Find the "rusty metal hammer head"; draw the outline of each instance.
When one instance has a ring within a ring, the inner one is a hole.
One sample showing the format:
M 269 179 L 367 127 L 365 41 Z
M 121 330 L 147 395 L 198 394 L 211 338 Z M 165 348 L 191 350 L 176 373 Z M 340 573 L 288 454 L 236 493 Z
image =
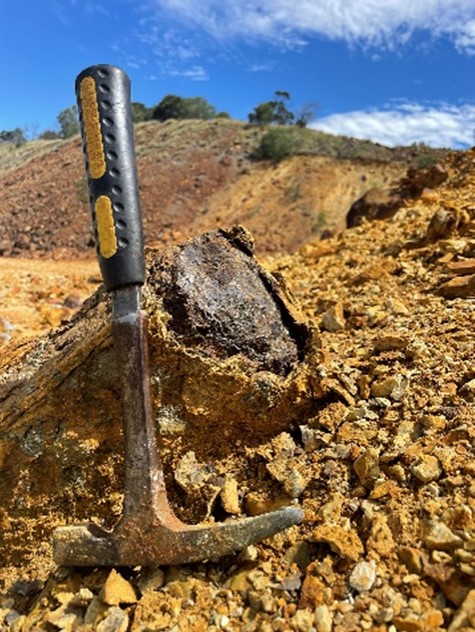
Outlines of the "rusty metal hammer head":
M 216 524 L 186 525 L 175 516 L 167 498 L 162 465 L 158 454 L 150 390 L 146 317 L 140 309 L 141 289 L 144 279 L 143 241 L 134 153 L 129 81 L 124 72 L 112 66 L 94 66 L 83 71 L 78 77 L 76 84 L 93 219 L 99 260 L 106 289 L 112 292 L 112 330 L 117 359 L 122 375 L 125 453 L 125 480 L 123 516 L 111 532 L 91 523 L 61 527 L 55 530 L 53 537 L 54 560 L 59 564 L 79 566 L 176 564 L 217 558 L 241 549 L 301 521 L 303 516 L 300 507 L 287 507 L 267 514 Z

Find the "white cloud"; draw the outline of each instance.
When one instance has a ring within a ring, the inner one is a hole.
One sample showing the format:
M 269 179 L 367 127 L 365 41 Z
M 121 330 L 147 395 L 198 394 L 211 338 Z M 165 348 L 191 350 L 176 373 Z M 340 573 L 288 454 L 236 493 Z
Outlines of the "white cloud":
M 201 66 L 198 65 L 191 68 L 179 70 L 180 69 L 171 69 L 166 72 L 169 76 L 183 77 L 195 81 L 205 81 L 209 79 L 208 75 L 205 69 Z
M 401 145 L 409 145 L 416 142 L 423 142 L 431 146 L 461 148 L 475 144 L 475 104 L 463 104 L 456 106 L 445 104 L 432 104 L 426 105 L 409 102 L 400 102 L 379 110 L 362 110 L 330 115 L 319 120 L 311 125 L 311 127 L 334 134 L 338 134 L 367 139 L 390 146 Z
M 460 52 L 464 52 L 470 55 L 475 55 L 475 19 L 470 21 L 461 27 L 460 32 L 456 34 L 455 43 L 457 48 Z
M 275 62 L 265 62 L 263 63 L 255 63 L 250 65 L 248 69 L 249 72 L 267 72 L 272 71 L 275 67 Z
M 280 45 L 297 46 L 304 44 L 306 36 L 319 35 L 334 40 L 344 41 L 351 45 L 375 46 L 392 49 L 407 42 L 415 31 L 424 30 L 434 37 L 446 36 L 451 37 L 459 52 L 475 53 L 475 0 L 299 0 L 298 4 L 293 0 L 195 0 L 148 0 L 148 5 L 159 14 L 167 13 L 176 20 L 201 29 L 208 34 L 219 39 L 240 38 L 269 40 Z

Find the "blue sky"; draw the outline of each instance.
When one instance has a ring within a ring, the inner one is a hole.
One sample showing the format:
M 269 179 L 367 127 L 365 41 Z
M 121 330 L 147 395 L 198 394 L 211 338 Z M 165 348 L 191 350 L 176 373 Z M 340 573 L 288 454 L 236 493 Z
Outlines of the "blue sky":
M 243 121 L 256 104 L 271 99 L 275 90 L 289 91 L 295 111 L 311 103 L 317 104 L 313 128 L 370 139 L 390 145 L 423 142 L 437 146 L 465 147 L 475 144 L 475 0 L 0 0 L 0 129 L 26 128 L 30 135 L 55 127 L 57 113 L 75 102 L 73 88 L 75 76 L 87 65 L 109 63 L 123 67 L 132 79 L 133 100 L 152 106 L 168 94 L 205 97 L 216 107 Z

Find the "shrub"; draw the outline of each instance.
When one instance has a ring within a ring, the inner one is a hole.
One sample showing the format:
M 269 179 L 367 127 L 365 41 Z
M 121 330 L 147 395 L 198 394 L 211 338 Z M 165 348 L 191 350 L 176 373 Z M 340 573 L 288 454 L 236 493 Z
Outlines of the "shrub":
M 296 154 L 302 148 L 303 140 L 295 128 L 272 128 L 262 136 L 259 148 L 258 154 L 261 159 L 270 159 L 277 163 L 285 158 Z
M 438 162 L 436 157 L 433 155 L 428 153 L 424 153 L 418 155 L 415 159 L 416 167 L 419 169 L 425 169 L 436 164 Z

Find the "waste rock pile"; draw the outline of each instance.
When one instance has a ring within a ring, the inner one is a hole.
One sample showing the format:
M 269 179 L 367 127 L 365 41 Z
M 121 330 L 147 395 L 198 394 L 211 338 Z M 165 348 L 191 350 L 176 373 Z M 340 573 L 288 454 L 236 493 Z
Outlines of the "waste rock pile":
M 416 199 L 407 198 L 393 217 L 354 227 L 333 238 L 307 243 L 298 253 L 273 255 L 258 264 L 252 255 L 252 240 L 244 228 L 216 231 L 150 254 L 144 303 L 149 317 L 152 371 L 157 427 L 171 501 L 184 521 L 220 521 L 243 515 L 257 515 L 294 502 L 305 510 L 303 523 L 222 560 L 176 567 L 81 569 L 55 568 L 51 560 L 50 535 L 56 525 L 91 518 L 109 528 L 121 510 L 122 449 L 120 391 L 108 324 L 109 302 L 99 290 L 72 319 L 33 343 L 5 348 L 0 396 L 1 566 L 0 626 L 13 630 L 209 630 L 355 632 L 469 631 L 475 628 L 475 168 L 475 151 L 453 153 L 443 165 L 448 178 L 435 189 L 424 188 Z

